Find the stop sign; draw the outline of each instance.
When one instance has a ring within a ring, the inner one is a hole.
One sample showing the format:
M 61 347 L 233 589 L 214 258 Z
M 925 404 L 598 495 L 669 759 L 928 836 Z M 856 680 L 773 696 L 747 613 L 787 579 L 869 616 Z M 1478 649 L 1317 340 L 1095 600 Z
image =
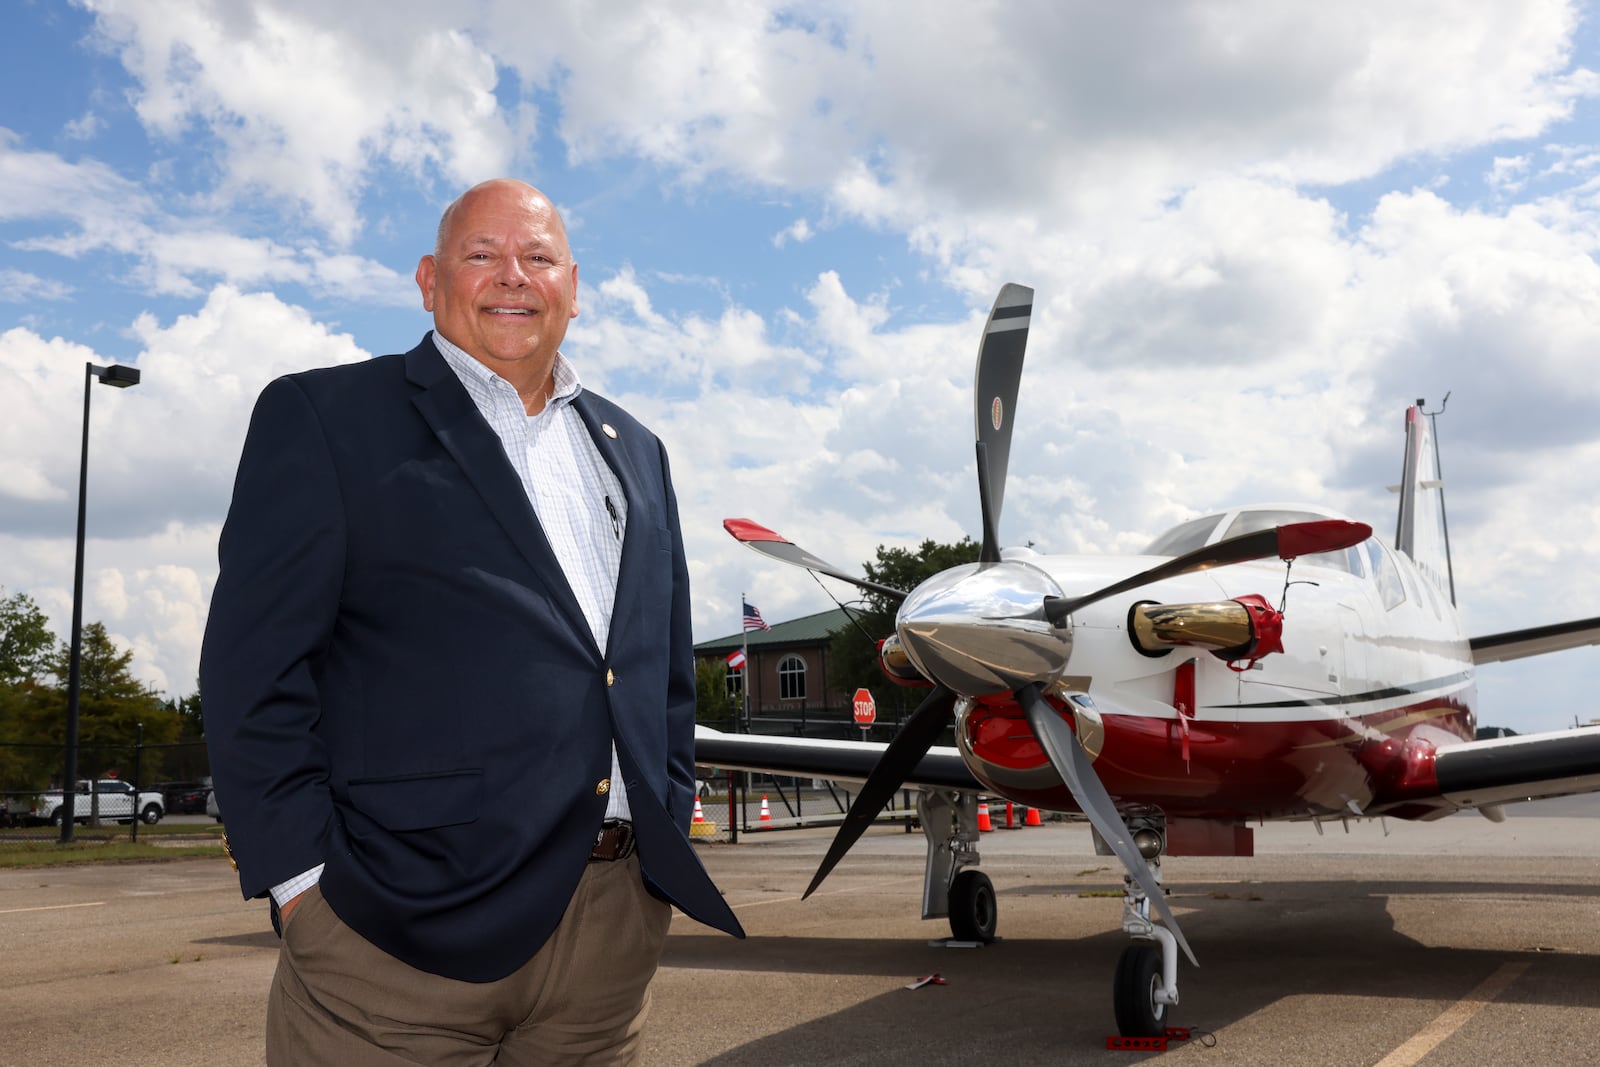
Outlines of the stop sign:
M 862 728 L 870 727 L 875 721 L 876 713 L 875 702 L 869 690 L 865 688 L 858 688 L 855 692 L 853 698 L 853 714 L 855 723 Z

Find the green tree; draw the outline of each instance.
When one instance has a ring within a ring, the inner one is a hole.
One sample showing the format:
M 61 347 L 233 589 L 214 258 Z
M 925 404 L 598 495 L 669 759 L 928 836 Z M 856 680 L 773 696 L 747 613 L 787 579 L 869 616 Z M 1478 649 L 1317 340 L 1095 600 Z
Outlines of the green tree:
M 728 664 L 720 658 L 696 660 L 696 721 L 707 725 L 725 729 L 731 728 L 734 724 L 735 704 L 727 689 Z
M 861 686 L 873 691 L 881 719 L 886 716 L 902 717 L 912 711 L 925 695 L 925 690 L 896 686 L 885 678 L 877 663 L 877 642 L 892 633 L 898 602 L 882 594 L 864 593 L 865 607 L 858 615 L 859 628 L 848 625 L 832 633 L 830 643 L 830 671 L 837 687 L 848 694 Z M 862 564 L 866 576 L 875 582 L 909 591 L 942 570 L 977 561 L 982 547 L 968 536 L 949 544 L 925 539 L 916 551 L 879 546 L 876 551 L 877 561 Z
M 165 706 L 158 693 L 132 673 L 133 651 L 119 649 L 99 621 L 83 627 L 80 672 L 79 726 L 80 772 L 83 777 L 95 777 L 114 767 L 131 776 L 133 744 L 141 726 L 146 745 L 175 743 L 183 727 L 179 712 Z M 57 712 L 52 723 L 43 725 L 49 733 L 37 739 L 64 743 L 66 691 L 70 668 L 70 645 L 59 644 L 47 667 L 59 682 Z M 149 782 L 162 777 L 160 756 L 146 753 L 140 775 Z
M 200 694 L 197 689 L 194 693 L 175 699 L 168 699 L 163 704 L 163 708 L 177 715 L 181 723 L 180 736 L 187 738 L 204 738 L 204 724 Z
M 12 685 L 0 684 L 0 743 L 0 775 L 0 791 L 22 791 L 42 789 L 61 771 L 63 752 L 60 739 L 64 730 L 64 701 L 59 691 L 31 679 Z
M 0 599 L 0 685 L 15 686 L 37 677 L 44 671 L 55 640 L 49 629 L 45 615 L 27 594 L 20 592 Z

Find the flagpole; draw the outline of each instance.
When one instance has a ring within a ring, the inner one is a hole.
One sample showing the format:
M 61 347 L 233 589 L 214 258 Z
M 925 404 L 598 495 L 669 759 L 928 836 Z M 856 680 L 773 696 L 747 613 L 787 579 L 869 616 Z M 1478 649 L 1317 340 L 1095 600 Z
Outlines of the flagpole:
M 741 668 L 741 698 L 744 732 L 750 732 L 749 719 L 749 696 L 750 664 L 748 649 L 748 629 L 745 624 L 745 596 L 741 591 L 741 621 L 742 649 L 744 657 L 744 662 Z

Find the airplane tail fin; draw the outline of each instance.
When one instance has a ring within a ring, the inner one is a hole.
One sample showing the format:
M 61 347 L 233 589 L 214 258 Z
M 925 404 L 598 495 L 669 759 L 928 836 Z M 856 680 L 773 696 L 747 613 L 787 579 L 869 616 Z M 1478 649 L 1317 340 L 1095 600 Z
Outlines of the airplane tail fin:
M 1400 498 L 1395 548 L 1410 557 L 1420 570 L 1448 592 L 1453 605 L 1455 597 L 1442 478 L 1432 415 L 1422 411 L 1420 400 L 1406 411 L 1406 444 L 1401 483 L 1398 487 Z

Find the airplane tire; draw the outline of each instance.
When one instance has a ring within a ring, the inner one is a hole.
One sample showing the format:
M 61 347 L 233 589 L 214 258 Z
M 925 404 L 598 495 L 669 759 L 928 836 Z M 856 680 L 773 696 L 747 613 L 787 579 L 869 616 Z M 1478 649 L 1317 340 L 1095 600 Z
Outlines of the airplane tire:
M 952 935 L 957 940 L 991 943 L 995 940 L 997 923 L 997 900 L 990 878 L 980 870 L 968 869 L 958 873 L 952 881 L 948 897 L 949 918 Z
M 1119 959 L 1114 978 L 1114 1011 L 1120 1035 L 1128 1037 L 1158 1037 L 1165 1033 L 1166 1005 L 1155 1002 L 1155 992 L 1162 987 L 1162 951 L 1159 945 L 1146 941 L 1136 941 L 1127 946 Z

